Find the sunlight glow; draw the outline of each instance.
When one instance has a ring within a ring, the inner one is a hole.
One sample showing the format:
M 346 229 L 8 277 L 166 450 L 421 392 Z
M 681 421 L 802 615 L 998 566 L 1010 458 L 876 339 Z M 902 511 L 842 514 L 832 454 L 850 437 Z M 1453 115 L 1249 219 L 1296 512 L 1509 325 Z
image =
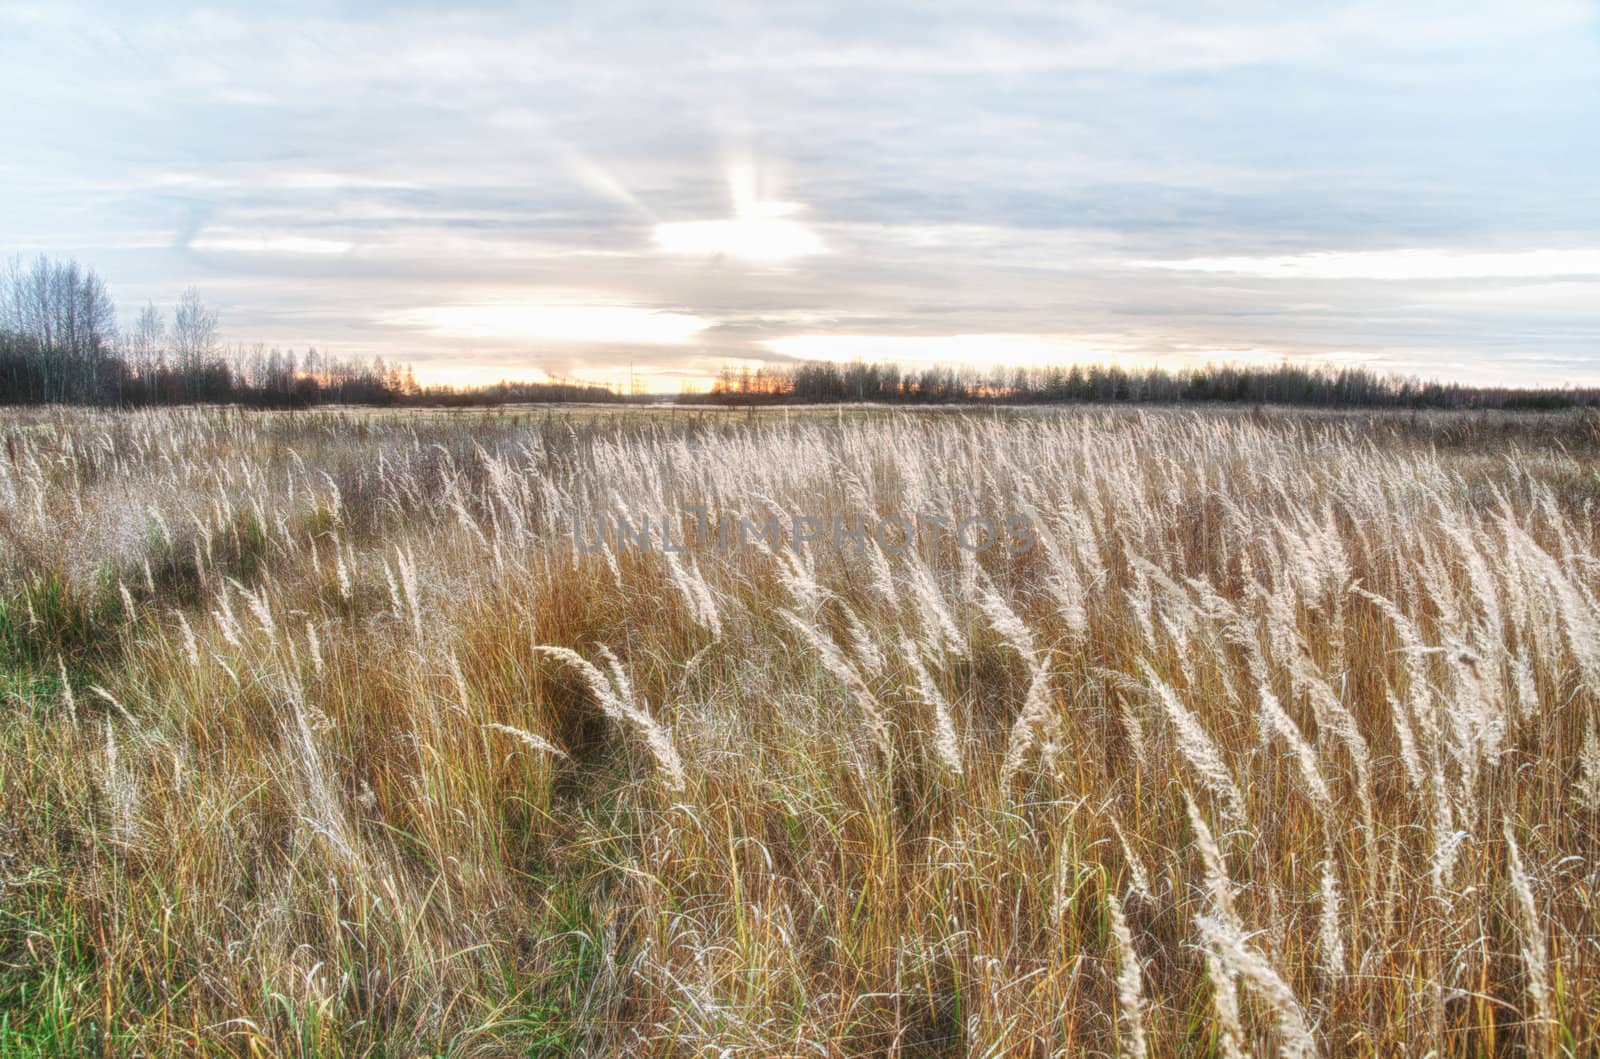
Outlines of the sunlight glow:
M 695 315 L 624 306 L 489 304 L 426 307 L 390 315 L 384 322 L 420 329 L 435 335 L 470 338 L 535 339 L 581 343 L 608 342 L 632 344 L 681 344 L 711 325 L 711 321 Z
M 424 365 L 415 369 L 415 376 L 421 385 L 463 388 L 491 386 L 501 382 L 538 384 L 563 382 L 606 386 L 618 393 L 663 396 L 671 396 L 708 390 L 717 377 L 710 372 L 696 369 L 667 369 L 642 365 L 581 366 L 566 367 L 558 373 L 517 360 L 503 361 L 481 363 Z
M 824 247 L 819 237 L 803 224 L 789 218 L 804 208 L 796 203 L 758 199 L 753 169 L 747 165 L 735 165 L 730 169 L 729 182 L 734 214 L 733 218 L 659 223 L 654 228 L 654 241 L 666 253 L 699 256 L 729 256 L 753 261 L 772 262 L 821 253 Z
M 546 383 L 552 381 L 552 377 L 541 369 L 521 364 L 484 363 L 467 365 L 450 364 L 426 365 L 415 369 L 415 376 L 419 383 L 425 386 L 444 386 L 464 388 L 490 386 L 500 382 L 511 382 Z
M 778 261 L 822 252 L 821 242 L 813 232 L 796 222 L 773 218 L 743 217 L 736 219 L 663 223 L 655 226 L 655 241 L 662 250 L 675 254 L 707 256 L 726 255 L 754 261 Z

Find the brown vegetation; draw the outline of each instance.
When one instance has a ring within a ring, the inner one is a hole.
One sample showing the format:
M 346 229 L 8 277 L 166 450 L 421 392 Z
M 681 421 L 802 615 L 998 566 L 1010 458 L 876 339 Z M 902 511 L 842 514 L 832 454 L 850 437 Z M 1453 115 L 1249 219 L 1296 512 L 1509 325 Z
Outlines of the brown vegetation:
M 545 413 L 450 416 L 193 411 L 10 413 L 0 436 L 0 1052 L 14 1053 L 874 1055 L 1587 1053 L 1600 1033 L 1600 543 L 1595 423 L 1581 418 L 1109 412 L 1034 415 Z M 902 551 L 852 541 L 584 550 L 572 518 L 664 516 L 696 505 L 715 520 L 919 514 L 1025 519 L 1037 546 L 974 553 L 945 540 Z

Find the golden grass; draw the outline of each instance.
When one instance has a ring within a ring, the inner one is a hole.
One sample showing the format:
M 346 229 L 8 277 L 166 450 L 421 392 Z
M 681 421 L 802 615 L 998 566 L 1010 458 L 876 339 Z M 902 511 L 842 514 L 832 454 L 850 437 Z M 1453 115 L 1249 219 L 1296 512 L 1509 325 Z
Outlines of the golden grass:
M 1273 413 L 795 414 L 254 415 L 220 411 L 18 413 L 0 436 L 0 1054 L 523 1055 L 1589 1054 L 1600 1037 L 1600 530 L 1600 431 L 1583 417 L 1357 416 Z M 1022 518 L 1039 536 L 1028 550 L 761 540 L 766 518 L 898 515 Z M 577 546 L 573 518 L 659 519 L 700 504 L 713 525 L 753 524 L 743 549 L 702 539 L 681 553 Z

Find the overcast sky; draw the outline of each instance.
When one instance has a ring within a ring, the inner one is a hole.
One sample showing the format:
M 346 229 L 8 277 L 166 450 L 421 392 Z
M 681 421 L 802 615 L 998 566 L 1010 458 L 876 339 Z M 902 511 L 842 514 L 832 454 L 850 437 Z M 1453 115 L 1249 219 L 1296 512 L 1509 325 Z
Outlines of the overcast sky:
M 1600 383 L 1600 5 L 1592 0 L 1418 3 L 602 3 L 533 6 L 382 4 L 180 8 L 134 2 L 94 6 L 0 3 L 0 252 L 75 256 L 105 277 L 127 322 L 147 299 L 169 306 L 192 283 L 221 314 L 226 338 L 409 359 L 424 378 L 476 381 L 557 375 L 616 380 L 628 372 L 668 391 L 725 363 L 819 357 L 982 363 L 1332 360 L 1470 382 Z

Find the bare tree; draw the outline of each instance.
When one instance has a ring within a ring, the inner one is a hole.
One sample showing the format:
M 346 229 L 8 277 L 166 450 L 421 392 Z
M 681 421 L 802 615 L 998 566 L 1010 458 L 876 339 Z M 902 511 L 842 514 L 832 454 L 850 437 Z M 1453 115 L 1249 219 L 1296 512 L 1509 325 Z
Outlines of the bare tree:
M 191 396 L 198 396 L 207 363 L 216 356 L 218 340 L 218 317 L 216 312 L 207 309 L 197 289 L 191 286 L 184 292 L 174 313 L 172 332 L 172 348 L 178 367 Z
M 153 374 L 160 366 L 165 356 L 167 336 L 165 319 L 160 310 L 151 301 L 140 311 L 131 340 L 130 353 L 137 373 L 147 377 Z
M 0 296 L 4 329 L 27 340 L 31 348 L 30 358 L 36 368 L 40 398 L 47 400 L 93 400 L 99 396 L 103 369 L 107 368 L 115 333 L 115 310 L 104 284 L 93 270 L 83 271 L 74 260 L 61 265 L 41 255 L 28 269 L 15 259 L 7 270 L 4 292 Z

